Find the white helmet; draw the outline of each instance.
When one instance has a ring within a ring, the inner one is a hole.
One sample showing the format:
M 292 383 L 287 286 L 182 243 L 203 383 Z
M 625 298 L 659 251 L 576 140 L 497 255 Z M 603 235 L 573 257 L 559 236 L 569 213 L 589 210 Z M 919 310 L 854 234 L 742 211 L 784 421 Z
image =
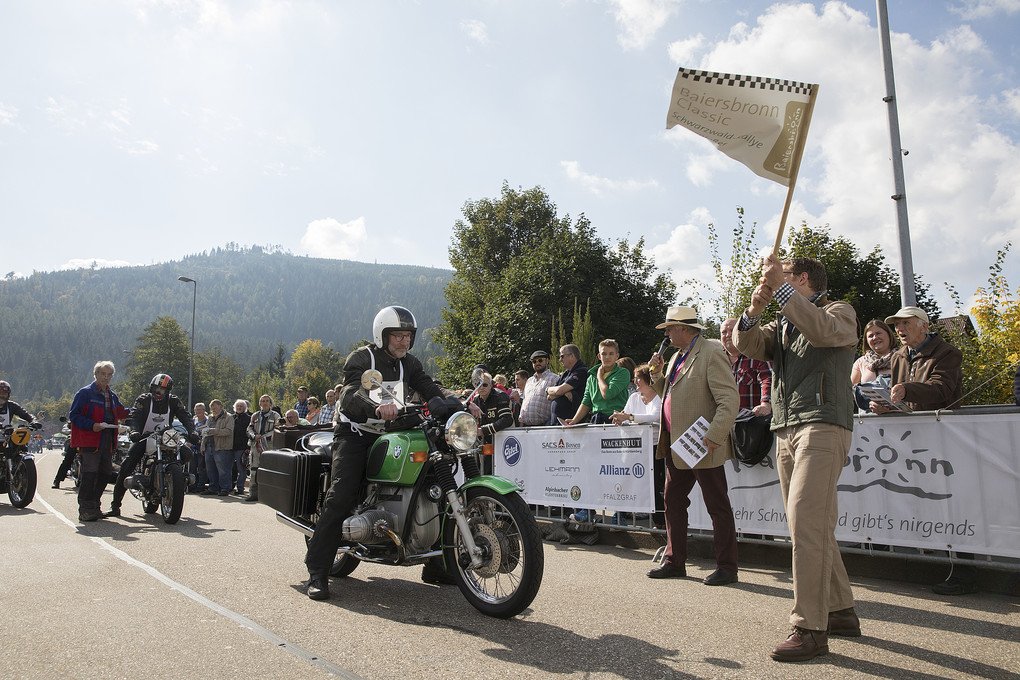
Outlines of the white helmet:
M 411 340 L 410 347 L 413 348 L 417 327 L 415 318 L 409 310 L 400 306 L 388 306 L 378 312 L 373 322 L 373 341 L 378 348 L 386 349 L 387 334 L 392 331 L 411 331 Z

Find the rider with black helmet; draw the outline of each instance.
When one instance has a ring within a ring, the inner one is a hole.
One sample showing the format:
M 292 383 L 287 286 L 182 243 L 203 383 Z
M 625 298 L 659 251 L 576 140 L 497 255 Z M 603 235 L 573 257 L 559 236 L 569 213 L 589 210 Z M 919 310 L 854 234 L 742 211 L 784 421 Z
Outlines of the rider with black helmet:
M 200 439 L 194 430 L 193 417 L 177 396 L 170 393 L 173 383 L 171 376 L 161 373 L 154 376 L 150 382 L 149 392 L 141 394 L 136 400 L 131 411 L 129 439 L 134 442 L 121 465 L 113 492 L 110 512 L 104 513 L 104 517 L 119 517 L 123 498 L 126 494 L 125 479 L 132 474 L 145 451 L 145 438 L 161 425 L 172 423 L 175 418 L 187 429 L 189 441 L 197 445 Z
M 29 423 L 36 423 L 35 418 L 16 402 L 10 401 L 12 390 L 10 383 L 5 380 L 0 380 L 0 429 L 10 424 L 15 416 Z
M 305 562 L 310 576 L 307 591 L 308 597 L 318 600 L 330 598 L 328 575 L 339 548 L 343 521 L 352 514 L 364 477 L 368 450 L 384 430 L 385 422 L 397 419 L 398 407 L 393 402 L 375 405 L 358 395 L 361 385 L 362 373 L 372 368 L 381 372 L 383 382 L 403 400 L 416 391 L 423 400 L 443 395 L 441 390 L 425 372 L 420 361 L 408 352 L 414 345 L 417 327 L 413 314 L 402 306 L 388 306 L 378 312 L 373 323 L 373 343 L 356 350 L 347 357 L 344 367 L 342 387 L 337 406 L 337 425 L 334 431 L 331 486 L 324 502 L 324 508 L 308 546 Z

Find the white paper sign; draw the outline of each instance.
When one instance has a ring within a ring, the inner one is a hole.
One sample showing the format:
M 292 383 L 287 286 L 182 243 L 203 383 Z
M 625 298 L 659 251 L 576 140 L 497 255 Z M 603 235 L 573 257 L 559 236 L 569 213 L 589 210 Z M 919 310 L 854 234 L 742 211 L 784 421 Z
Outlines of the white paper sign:
M 689 467 L 694 468 L 709 453 L 703 442 L 709 428 L 709 423 L 704 417 L 700 417 L 694 423 L 671 444 L 671 448 Z

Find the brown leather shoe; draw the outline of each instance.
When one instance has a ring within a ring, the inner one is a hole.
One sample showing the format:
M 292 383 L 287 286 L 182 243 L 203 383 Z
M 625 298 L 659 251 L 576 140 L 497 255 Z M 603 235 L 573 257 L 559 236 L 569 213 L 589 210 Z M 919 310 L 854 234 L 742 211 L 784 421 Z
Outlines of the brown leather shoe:
M 828 613 L 828 635 L 847 637 L 857 637 L 861 636 L 860 618 L 856 615 L 855 608 L 848 608 Z
M 828 653 L 827 632 L 806 629 L 795 626 L 786 640 L 775 648 L 771 654 L 772 659 L 783 662 L 796 662 L 809 660 Z

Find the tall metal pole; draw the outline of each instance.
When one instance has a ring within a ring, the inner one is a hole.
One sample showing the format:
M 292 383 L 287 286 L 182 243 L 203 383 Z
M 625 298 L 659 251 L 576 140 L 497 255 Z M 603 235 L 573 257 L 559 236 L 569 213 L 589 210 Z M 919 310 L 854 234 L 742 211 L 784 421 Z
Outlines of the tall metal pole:
M 876 0 L 881 47 L 885 74 L 886 95 L 883 99 L 887 104 L 895 190 L 895 194 L 891 197 L 896 203 L 900 256 L 901 300 L 903 306 L 916 306 L 916 299 L 905 185 L 903 170 L 902 157 L 908 153 L 901 148 L 890 38 L 887 4 L 885 0 Z
M 188 388 L 188 395 L 187 408 L 190 410 L 193 406 L 192 397 L 193 399 L 193 368 L 195 335 L 195 323 L 197 296 L 197 281 L 184 276 L 179 276 L 179 281 L 193 284 L 193 307 L 191 331 L 191 343 L 189 361 Z

